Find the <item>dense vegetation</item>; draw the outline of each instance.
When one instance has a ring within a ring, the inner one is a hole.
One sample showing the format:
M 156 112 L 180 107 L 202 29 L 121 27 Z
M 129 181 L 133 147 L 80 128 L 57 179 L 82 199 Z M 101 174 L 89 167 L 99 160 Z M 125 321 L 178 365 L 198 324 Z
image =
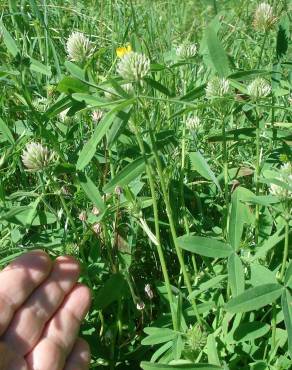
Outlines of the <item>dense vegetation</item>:
M 280 0 L 262 4 L 248 0 L 50 0 L 3 0 L 0 5 L 0 266 L 4 266 L 17 255 L 32 248 L 44 248 L 53 258 L 64 253 L 76 256 L 82 265 L 82 279 L 93 291 L 92 308 L 82 328 L 82 335 L 90 343 L 92 354 L 92 369 L 245 369 L 262 370 L 292 369 L 292 288 L 291 215 L 292 175 L 291 157 L 292 127 L 292 69 L 291 30 L 292 0 Z

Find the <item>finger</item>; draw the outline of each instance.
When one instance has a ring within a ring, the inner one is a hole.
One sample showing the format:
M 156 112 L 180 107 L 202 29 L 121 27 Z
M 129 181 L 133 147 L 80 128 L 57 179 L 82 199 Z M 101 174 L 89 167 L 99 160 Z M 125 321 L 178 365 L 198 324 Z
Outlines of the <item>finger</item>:
M 77 336 L 81 322 L 85 316 L 89 308 L 90 302 L 90 292 L 88 288 L 82 285 L 77 284 L 66 298 L 62 305 L 47 325 L 47 326 L 40 341 L 28 355 L 27 358 L 31 370 L 39 370 L 40 368 L 43 370 L 58 370 L 63 368 L 67 357 L 71 351 Z M 45 363 L 44 358 L 48 361 L 46 366 L 44 366 Z M 48 356 L 52 356 L 51 361 Z
M 19 308 L 30 295 L 45 279 L 48 276 L 51 269 L 51 260 L 47 254 L 39 250 L 24 254 L 16 259 L 2 271 L 0 273 L 0 336 L 5 331 L 11 320 L 15 311 Z
M 89 369 L 90 357 L 90 351 L 88 343 L 84 340 L 80 338 L 78 338 L 74 346 L 72 351 L 67 360 L 65 365 L 64 370 L 85 370 Z
M 11 351 L 11 350 L 5 343 L 1 342 L 0 343 L 0 370 L 28 370 L 27 366 L 23 358 L 22 358 L 15 353 Z
M 49 277 L 35 290 L 24 304 L 16 313 L 2 339 L 13 348 L 21 355 L 26 355 L 36 344 L 40 338 L 46 324 L 62 303 L 65 297 L 71 290 L 78 279 L 80 271 L 79 265 L 77 261 L 71 257 L 65 257 L 64 256 L 56 259 Z

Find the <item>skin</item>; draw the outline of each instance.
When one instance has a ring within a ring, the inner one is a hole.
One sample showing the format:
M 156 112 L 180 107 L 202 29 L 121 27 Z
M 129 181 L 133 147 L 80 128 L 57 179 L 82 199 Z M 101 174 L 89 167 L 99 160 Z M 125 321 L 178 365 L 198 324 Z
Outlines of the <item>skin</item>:
M 88 311 L 91 299 L 89 289 L 85 286 L 77 283 L 80 272 L 79 263 L 71 257 L 66 256 L 58 257 L 53 263 L 46 253 L 39 251 L 33 251 L 17 258 L 0 273 L 0 370 L 85 370 L 89 369 L 90 355 L 88 344 L 78 336 L 80 324 Z

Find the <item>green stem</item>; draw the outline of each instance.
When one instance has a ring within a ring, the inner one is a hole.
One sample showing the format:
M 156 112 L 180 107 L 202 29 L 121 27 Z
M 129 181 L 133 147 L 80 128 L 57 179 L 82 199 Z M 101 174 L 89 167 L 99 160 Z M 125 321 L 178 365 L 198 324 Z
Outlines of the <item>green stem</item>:
M 255 174 L 256 192 L 256 196 L 260 195 L 259 194 L 259 189 L 260 163 L 260 135 L 259 118 L 257 114 L 256 123 L 256 159 Z M 256 204 L 255 211 L 255 243 L 258 244 L 259 234 L 259 204 Z
M 183 257 L 182 252 L 178 245 L 177 240 L 177 236 L 175 226 L 168 194 L 163 172 L 161 161 L 155 144 L 155 140 L 151 128 L 149 127 L 150 134 L 150 138 L 158 173 L 159 178 L 161 185 L 168 218 L 170 226 L 170 229 L 177 256 L 178 257 L 185 283 L 189 294 L 193 293 L 192 292 L 192 287 L 189 275 L 188 274 Z M 195 300 L 191 301 L 194 311 L 195 315 L 199 323 L 202 324 L 202 320 L 199 314 Z
M 157 250 L 160 262 L 165 284 L 169 301 L 172 319 L 173 326 L 174 330 L 178 330 L 177 317 L 174 310 L 174 306 L 173 295 L 171 290 L 171 286 L 168 273 L 164 255 L 161 244 L 160 236 L 159 223 L 158 207 L 155 192 L 155 185 L 151 167 L 147 158 L 144 145 L 143 140 L 140 133 L 138 128 L 136 126 L 136 135 L 137 139 L 140 149 L 141 153 L 144 157 L 146 166 L 146 172 L 150 187 L 151 195 L 153 203 L 153 207 L 155 227 L 155 235 L 158 243 Z
M 257 69 L 259 69 L 261 64 L 263 53 L 265 46 L 268 32 L 267 34 L 267 30 L 264 35 L 263 42 L 261 48 L 259 57 L 257 65 Z
M 284 250 L 282 264 L 281 268 L 280 277 L 280 281 L 284 281 L 283 280 L 285 269 L 286 264 L 288 256 L 289 246 L 289 219 L 288 214 L 285 218 L 285 233 Z
M 225 229 L 226 231 L 225 233 L 226 235 L 229 228 L 229 192 L 228 185 L 229 181 L 228 176 L 228 153 L 227 149 L 226 132 L 225 120 L 225 116 L 223 116 L 222 119 L 222 135 L 223 139 L 222 143 L 223 161 L 223 165 L 224 185 L 224 192 L 226 211 L 226 225 Z

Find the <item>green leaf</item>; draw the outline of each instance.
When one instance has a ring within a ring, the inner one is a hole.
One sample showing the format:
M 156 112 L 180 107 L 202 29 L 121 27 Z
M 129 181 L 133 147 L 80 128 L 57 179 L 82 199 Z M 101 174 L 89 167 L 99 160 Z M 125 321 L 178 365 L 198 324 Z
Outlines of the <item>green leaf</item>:
M 238 326 L 234 332 L 233 337 L 236 342 L 240 342 L 254 340 L 263 336 L 268 333 L 270 329 L 270 325 L 263 323 L 264 322 L 252 321 L 254 322 L 243 323 Z
M 229 256 L 228 261 L 228 278 L 231 290 L 232 296 L 235 297 L 244 292 L 245 281 L 244 276 L 244 270 L 243 265 L 239 256 L 235 253 L 234 253 Z
M 14 57 L 16 57 L 17 54 L 19 54 L 19 50 L 16 44 L 16 43 L 7 30 L 4 25 L 2 21 L 0 19 L 0 33 L 2 33 L 4 42 L 8 50 L 13 56 Z
M 212 238 L 201 237 L 199 236 L 185 235 L 177 238 L 177 242 L 180 248 L 206 257 L 217 258 L 221 258 L 228 257 L 233 251 L 230 245 Z
M 65 61 L 64 66 L 65 64 L 65 67 L 68 71 L 72 75 L 77 78 L 81 80 L 84 80 L 85 78 L 85 71 L 75 64 L 69 61 Z
M 0 132 L 2 132 L 5 139 L 11 143 L 12 144 L 16 143 L 15 142 L 14 138 L 9 128 L 4 121 L 0 118 Z
M 43 64 L 37 60 L 31 57 L 30 58 L 30 70 L 47 76 L 50 77 L 51 75 L 51 70 L 50 66 L 47 66 Z
M 79 174 L 78 179 L 79 177 L 80 184 L 82 188 L 86 194 L 93 204 L 97 206 L 97 207 L 100 211 L 104 211 L 105 209 L 105 205 L 98 189 L 90 178 L 86 175 Z
M 280 59 L 287 53 L 289 40 L 290 38 L 290 32 L 289 27 L 290 29 L 290 23 L 289 18 L 287 14 L 284 14 L 281 18 L 279 23 L 278 24 L 277 42 L 276 46 L 276 50 L 277 58 Z
M 284 289 L 281 300 L 284 317 L 284 320 L 286 328 L 288 335 L 288 348 L 290 355 L 291 359 L 292 357 L 292 295 L 289 289 Z
M 102 310 L 115 301 L 117 301 L 123 294 L 125 290 L 126 286 L 126 282 L 122 274 L 118 273 L 117 274 L 113 274 L 105 283 L 103 287 L 98 290 L 95 294 L 95 301 L 94 299 L 95 304 L 94 307 L 98 310 Z
M 148 362 L 142 362 L 140 366 L 144 370 L 184 370 L 182 369 L 195 370 L 199 369 L 202 370 L 212 370 L 216 369 L 223 370 L 223 368 L 215 365 L 207 364 L 203 364 L 199 363 L 193 364 L 172 365 L 161 364 Z
M 112 123 L 117 111 L 121 110 L 132 103 L 132 100 L 127 100 L 122 103 L 114 108 L 103 117 L 96 128 L 92 136 L 82 149 L 79 155 L 78 161 L 76 166 L 77 170 L 83 170 L 86 165 L 90 162 L 96 152 L 96 148 L 98 144 L 102 139 L 105 135 L 109 129 Z
M 59 83 L 57 87 L 57 89 L 59 92 L 63 92 L 68 94 L 77 93 L 75 92 L 82 93 L 88 92 L 89 88 L 88 86 L 78 79 L 70 76 L 65 76 Z
M 255 264 L 251 264 L 250 269 L 250 275 L 251 275 L 250 279 L 250 283 L 254 286 L 262 285 L 268 283 L 274 284 L 278 282 L 275 275 L 272 271 L 265 267 L 265 266 L 254 263 Z
M 134 180 L 144 172 L 145 168 L 145 161 L 144 157 L 139 157 L 129 164 L 124 167 L 117 175 L 104 186 L 103 190 L 105 193 L 109 193 L 113 191 L 117 185 L 122 187 L 129 184 L 130 182 Z
M 224 306 L 226 310 L 233 313 L 253 311 L 272 303 L 279 298 L 283 290 L 282 285 L 278 284 L 264 284 L 247 290 L 243 293 L 232 299 Z
M 207 346 L 208 362 L 212 364 L 220 366 L 220 363 L 218 354 L 217 350 L 215 337 L 213 333 L 212 333 L 208 335 L 207 342 Z
M 166 328 L 159 328 L 151 327 L 149 328 L 144 328 L 144 332 L 149 335 L 148 336 L 142 340 L 141 344 L 144 345 L 154 345 L 167 342 L 177 337 L 178 333 L 170 329 Z
M 206 40 L 210 58 L 211 61 L 214 69 L 220 77 L 227 77 L 230 73 L 229 63 L 227 55 L 219 39 L 215 30 L 212 26 L 209 26 L 206 30 Z
M 244 224 L 250 224 L 252 219 L 250 210 L 247 205 L 242 202 L 248 197 L 253 196 L 252 192 L 242 187 L 238 187 L 232 195 L 231 206 L 230 220 L 229 227 L 229 239 L 230 243 L 236 252 L 240 248 L 240 244 L 243 231 Z
M 0 216 L 0 219 L 3 219 L 11 223 L 24 226 L 36 226 L 54 224 L 57 220 L 55 215 L 49 212 L 39 211 L 35 215 L 35 208 L 32 204 L 27 206 L 23 206 L 15 207 L 3 215 Z M 32 219 L 32 213 L 34 214 Z
M 271 236 L 258 247 L 256 253 L 251 259 L 251 262 L 260 258 L 263 259 L 268 252 L 273 248 L 281 241 L 284 239 L 285 235 L 283 232 L 284 228 L 284 226 Z
M 221 189 L 218 181 L 215 175 L 208 164 L 206 160 L 200 152 L 192 152 L 188 154 L 191 162 L 191 169 L 198 172 L 201 176 L 215 183 L 219 190 L 221 191 Z
M 221 282 L 227 278 L 227 275 L 218 275 L 208 280 L 207 281 L 200 284 L 199 289 L 194 290 L 189 296 L 188 298 L 191 299 L 195 298 L 195 297 L 204 292 L 211 289 L 212 288 L 219 285 Z
M 160 82 L 156 81 L 155 80 L 148 77 L 145 77 L 143 80 L 147 82 L 147 84 L 154 88 L 156 90 L 157 90 L 165 95 L 169 96 L 173 96 L 173 95 L 166 86 L 162 85 Z

